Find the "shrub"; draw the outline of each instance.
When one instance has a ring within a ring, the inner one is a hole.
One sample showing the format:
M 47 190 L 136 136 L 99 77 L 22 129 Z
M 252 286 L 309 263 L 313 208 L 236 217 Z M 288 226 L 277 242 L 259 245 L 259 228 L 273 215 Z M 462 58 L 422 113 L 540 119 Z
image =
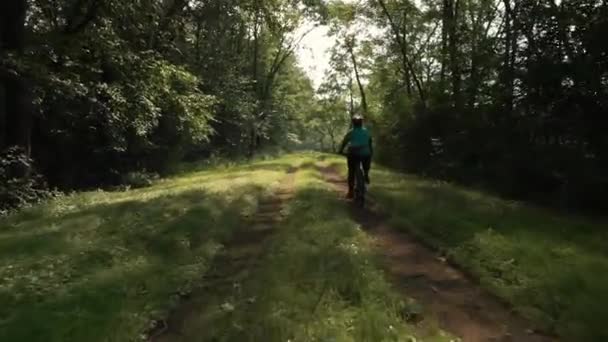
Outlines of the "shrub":
M 18 208 L 40 201 L 51 196 L 53 192 L 49 191 L 43 177 L 34 170 L 33 165 L 33 161 L 20 147 L 11 147 L 0 154 L 0 213 L 5 214 L 9 211 Z
M 134 188 L 141 188 L 146 187 L 152 185 L 153 182 L 159 178 L 158 174 L 149 172 L 144 170 L 140 171 L 129 172 L 124 175 L 122 181 L 123 185 Z

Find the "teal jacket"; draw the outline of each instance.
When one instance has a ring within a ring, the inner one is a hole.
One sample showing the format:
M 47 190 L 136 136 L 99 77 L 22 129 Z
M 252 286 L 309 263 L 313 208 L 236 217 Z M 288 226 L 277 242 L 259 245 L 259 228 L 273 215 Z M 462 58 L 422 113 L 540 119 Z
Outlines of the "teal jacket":
M 339 152 L 342 153 L 348 144 L 349 150 L 349 154 L 353 154 L 361 156 L 371 156 L 373 153 L 373 144 L 371 135 L 366 127 L 361 127 L 357 128 L 355 127 L 346 134 L 341 145 Z

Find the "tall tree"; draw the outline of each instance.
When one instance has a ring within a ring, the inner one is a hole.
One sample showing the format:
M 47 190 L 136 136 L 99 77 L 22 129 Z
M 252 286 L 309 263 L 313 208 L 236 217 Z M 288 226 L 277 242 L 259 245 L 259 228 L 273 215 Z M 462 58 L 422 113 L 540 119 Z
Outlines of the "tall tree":
M 0 2 L 0 160 L 8 148 L 16 145 L 33 158 L 37 167 L 54 187 L 75 188 L 119 183 L 127 172 L 145 169 L 152 172 L 168 172 L 178 163 L 187 158 L 205 158 L 211 154 L 222 153 L 231 155 L 257 151 L 260 143 L 277 144 L 290 140 L 299 126 L 290 123 L 298 114 L 293 107 L 293 93 L 302 91 L 308 81 L 299 73 L 293 55 L 300 39 L 293 34 L 304 19 L 323 20 L 324 6 L 320 1 L 255 0 L 195 1 L 173 0 L 128 2 L 113 0 L 21 0 Z M 300 101 L 314 96 L 313 92 L 305 92 Z
M 399 49 L 404 74 L 412 77 L 416 86 L 421 105 L 426 106 L 426 94 L 421 81 L 414 67 L 409 55 L 405 38 L 405 34 L 396 21 L 387 6 L 384 0 L 377 0 L 377 2 L 381 8 L 383 13 L 387 20 L 390 28 L 394 37 L 394 40 Z M 404 24 L 406 18 L 404 16 Z
M 33 110 L 31 102 L 32 98 L 29 89 L 27 77 L 17 64 L 17 60 L 22 56 L 25 45 L 25 22 L 28 5 L 27 0 L 19 0 L 15 1 L 5 1 L 0 4 L 0 58 L 4 61 L 0 66 L 0 149 L 9 146 L 20 146 L 29 157 L 31 151 L 31 135 Z

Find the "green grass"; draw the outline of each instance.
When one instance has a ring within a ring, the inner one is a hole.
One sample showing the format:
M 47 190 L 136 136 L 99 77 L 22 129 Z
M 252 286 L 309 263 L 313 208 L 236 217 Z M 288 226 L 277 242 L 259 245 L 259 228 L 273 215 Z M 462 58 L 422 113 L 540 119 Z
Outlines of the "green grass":
M 67 196 L 21 212 L 0 222 L 0 341 L 136 341 L 146 331 L 151 321 L 166 318 L 178 302 L 179 295 L 200 287 L 205 274 L 215 275 L 215 267 L 229 267 L 223 272 L 231 275 L 229 265 L 218 264 L 217 258 L 237 228 L 247 227 L 246 217 L 251 217 L 263 197 L 268 196 L 292 166 L 301 166 L 296 183 L 297 195 L 287 208 L 287 217 L 276 234 L 261 249 L 262 255 L 255 267 L 235 274 L 212 284 L 205 296 L 199 330 L 184 340 L 261 341 L 409 341 L 415 335 L 425 337 L 425 341 L 448 341 L 433 325 L 415 329 L 404 322 L 404 317 L 417 306 L 401 298 L 390 286 L 379 267 L 369 238 L 349 216 L 347 208 L 320 178 L 313 166 L 315 154 L 300 154 L 248 164 L 224 165 L 201 171 L 189 167 L 179 175 L 158 182 L 149 188 L 120 192 L 91 192 Z
M 556 332 L 566 340 L 581 341 L 608 341 L 608 326 L 605 322 L 608 312 L 608 232 L 606 222 L 594 222 L 582 218 L 568 217 L 522 203 L 503 200 L 490 195 L 441 182 L 405 175 L 382 168 L 375 168 L 372 173 L 372 184 L 370 194 L 391 216 L 393 225 L 414 234 L 427 243 L 444 252 L 453 260 L 477 278 L 483 286 L 510 302 L 519 312 L 535 321 L 544 328 Z M 342 167 L 343 160 L 329 159 L 333 163 Z
M 163 318 L 174 305 L 180 292 L 187 292 L 201 279 L 211 260 L 236 228 L 243 224 L 242 216 L 255 211 L 259 200 L 282 178 L 289 167 L 300 162 L 300 157 L 293 156 L 247 165 L 229 165 L 202 171 L 191 171 L 159 182 L 148 188 L 122 192 L 91 192 L 67 196 L 24 211 L 0 221 L 0 341 L 136 341 L 152 319 Z
M 226 280 L 222 290 L 210 291 L 199 331 L 189 340 L 338 341 L 407 341 L 410 336 L 422 337 L 424 341 L 447 340 L 435 327 L 415 328 L 404 323 L 404 317 L 417 306 L 398 296 L 384 277 L 369 237 L 357 227 L 344 204 L 311 166 L 319 154 L 301 154 L 247 164 L 219 165 L 198 172 L 191 167 L 179 174 L 143 189 L 120 192 L 93 192 L 70 195 L 23 211 L 0 221 L 0 341 L 135 341 L 153 319 L 164 318 L 176 304 L 178 296 L 198 285 L 216 257 L 237 228 L 247 225 L 245 218 L 255 212 L 261 198 L 268 195 L 294 164 L 304 166 L 297 176 L 297 192 L 277 233 L 264 243 L 262 257 L 244 277 Z M 603 320 L 608 312 L 608 231 L 603 223 L 558 214 L 445 183 L 405 175 L 385 169 L 373 169 L 370 195 L 389 212 L 393 226 L 409 231 L 446 254 L 480 280 L 481 284 L 512 304 L 520 313 L 562 336 L 566 341 L 608 341 L 608 329 Z M 344 160 L 323 155 L 330 162 L 344 167 Z
M 374 341 L 416 341 L 415 336 L 423 336 L 425 341 L 446 341 L 451 340 L 432 326 L 423 331 L 409 326 L 404 322 L 404 316 L 416 309 L 415 304 L 403 300 L 391 287 L 379 267 L 370 238 L 350 217 L 347 204 L 321 180 L 318 172 L 312 168 L 305 168 L 297 174 L 296 184 L 298 191 L 286 210 L 286 218 L 280 225 L 276 234 L 266 244 L 263 255 L 256 268 L 244 278 L 238 275 L 229 282 L 234 285 L 230 290 L 206 299 L 205 308 L 199 319 L 192 323 L 188 334 L 181 337 L 183 341 Z M 313 160 L 309 159 L 304 164 L 310 166 Z

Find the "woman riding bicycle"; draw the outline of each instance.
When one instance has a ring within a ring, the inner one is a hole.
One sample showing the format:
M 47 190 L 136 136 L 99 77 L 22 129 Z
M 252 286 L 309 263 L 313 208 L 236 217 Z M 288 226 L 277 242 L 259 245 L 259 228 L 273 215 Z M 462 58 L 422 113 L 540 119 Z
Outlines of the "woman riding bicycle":
M 358 167 L 363 166 L 364 174 L 366 183 L 370 183 L 369 174 L 371 166 L 371 161 L 373 153 L 373 148 L 372 137 L 368 130 L 363 124 L 363 117 L 356 113 L 352 118 L 352 124 L 353 128 L 346 134 L 339 150 L 339 154 L 343 154 L 345 148 L 348 144 L 347 162 L 348 168 L 348 191 L 347 198 L 353 198 L 354 183 L 355 177 L 355 173 Z

